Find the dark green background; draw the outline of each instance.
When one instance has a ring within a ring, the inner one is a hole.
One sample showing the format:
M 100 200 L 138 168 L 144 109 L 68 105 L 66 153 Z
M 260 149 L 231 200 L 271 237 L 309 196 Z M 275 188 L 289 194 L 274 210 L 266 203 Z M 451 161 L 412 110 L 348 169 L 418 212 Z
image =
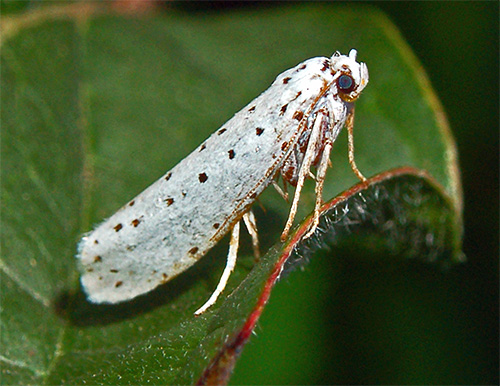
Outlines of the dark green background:
M 336 262 L 318 256 L 302 271 L 294 272 L 277 286 L 256 331 L 236 367 L 231 383 L 305 384 L 498 384 L 498 223 L 498 105 L 499 31 L 498 2 L 370 2 L 363 5 L 377 7 L 386 12 L 401 31 L 423 65 L 446 111 L 458 145 L 464 189 L 464 251 L 468 262 L 444 274 L 430 266 L 390 264 L 381 263 L 382 259 L 363 260 L 346 250 Z M 219 12 L 232 13 L 243 7 L 253 7 L 262 11 L 287 4 L 192 3 L 174 5 L 186 12 Z M 38 3 L 2 2 L 2 11 L 22 12 Z

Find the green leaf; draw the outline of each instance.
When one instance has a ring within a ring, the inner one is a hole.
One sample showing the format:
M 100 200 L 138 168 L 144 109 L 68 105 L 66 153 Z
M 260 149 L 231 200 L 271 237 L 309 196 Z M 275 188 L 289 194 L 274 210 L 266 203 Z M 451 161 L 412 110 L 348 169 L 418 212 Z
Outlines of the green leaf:
M 413 247 L 416 255 L 450 263 L 460 257 L 461 200 L 454 145 L 442 111 L 419 65 L 387 18 L 370 8 L 321 4 L 207 15 L 185 13 L 171 9 L 168 13 L 134 18 L 110 14 L 98 8 L 54 7 L 4 20 L 2 28 L 1 72 L 2 271 L 2 375 L 4 383 L 46 384 L 191 384 L 200 379 L 225 381 L 256 321 L 274 284 L 276 270 L 284 263 L 292 247 L 312 251 L 315 246 L 300 244 L 300 230 L 285 246 L 278 242 L 289 208 L 275 192 L 266 191 L 260 199 L 267 212 L 256 209 L 264 251 L 277 244 L 255 265 L 248 240 L 242 247 L 236 270 L 221 300 L 205 314 L 195 319 L 192 313 L 205 301 L 217 284 L 225 262 L 227 242 L 223 241 L 189 271 L 150 294 L 117 306 L 99 306 L 87 303 L 80 289 L 74 256 L 78 238 L 172 167 L 249 101 L 267 88 L 277 74 L 310 57 L 357 48 L 360 60 L 368 63 L 370 83 L 357 104 L 355 134 L 357 164 L 366 175 L 375 175 L 401 165 L 427 171 L 432 179 L 413 169 L 385 174 L 364 188 L 371 204 L 353 209 L 352 213 L 384 214 L 376 192 L 386 191 L 394 207 L 408 210 L 398 217 L 418 225 L 410 235 L 404 233 L 405 226 L 394 227 L 393 244 L 382 246 L 390 250 L 402 249 L 410 241 L 418 244 L 426 234 L 443 235 L 427 245 L 430 251 Z M 345 132 L 335 145 L 324 197 L 333 197 L 357 182 L 348 164 Z M 314 204 L 314 190 L 311 182 L 303 194 L 298 218 L 308 215 Z M 381 240 L 376 226 L 368 226 L 358 248 L 369 248 Z M 316 245 L 329 243 L 330 231 L 314 237 Z M 325 209 L 324 222 L 340 226 L 332 215 Z M 346 197 L 359 203 L 360 198 L 349 193 Z M 349 231 L 339 240 L 350 241 Z

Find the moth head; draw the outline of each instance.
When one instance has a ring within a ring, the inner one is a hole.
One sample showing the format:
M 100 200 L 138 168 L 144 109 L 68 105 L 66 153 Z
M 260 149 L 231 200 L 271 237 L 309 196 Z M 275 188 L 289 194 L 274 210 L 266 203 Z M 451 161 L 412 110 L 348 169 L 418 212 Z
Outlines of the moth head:
M 330 61 L 330 65 L 331 69 L 334 74 L 335 80 L 340 97 L 347 102 L 352 102 L 356 100 L 361 92 L 367 84 L 369 79 L 368 70 L 366 64 L 362 62 L 358 63 L 356 60 L 357 51 L 352 48 L 348 56 L 340 54 L 338 51 L 334 53 Z

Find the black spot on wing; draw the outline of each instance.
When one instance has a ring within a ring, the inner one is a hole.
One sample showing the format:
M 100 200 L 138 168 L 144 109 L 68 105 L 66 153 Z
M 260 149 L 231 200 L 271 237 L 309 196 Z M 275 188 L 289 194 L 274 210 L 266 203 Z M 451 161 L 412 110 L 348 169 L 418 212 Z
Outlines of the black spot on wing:
M 199 178 L 199 182 L 201 183 L 205 183 L 208 179 L 208 178 L 207 174 L 203 172 L 204 173 L 200 173 L 198 177 Z

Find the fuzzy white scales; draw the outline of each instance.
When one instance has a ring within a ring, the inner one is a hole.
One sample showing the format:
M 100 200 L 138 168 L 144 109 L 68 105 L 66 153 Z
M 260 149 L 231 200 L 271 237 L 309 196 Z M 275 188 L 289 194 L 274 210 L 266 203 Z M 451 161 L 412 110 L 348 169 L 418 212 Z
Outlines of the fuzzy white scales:
M 82 272 L 81 282 L 90 300 L 97 303 L 115 303 L 128 300 L 145 293 L 177 276 L 197 261 L 227 233 L 233 229 L 228 267 L 223 275 L 228 276 L 233 267 L 237 249 L 237 233 L 235 227 L 243 217 L 257 245 L 255 222 L 249 209 L 261 192 L 281 174 L 284 182 L 296 186 L 291 212 L 283 236 L 287 234 L 293 222 L 304 179 L 310 176 L 310 167 L 316 166 L 317 201 L 315 211 L 318 215 L 322 188 L 332 144 L 345 124 L 349 130 L 349 158 L 354 171 L 363 180 L 354 163 L 352 141 L 353 103 L 369 80 L 366 64 L 356 62 L 356 51 L 352 49 L 348 57 L 335 52 L 331 58 L 319 57 L 310 59 L 279 75 L 269 88 L 245 107 L 170 171 L 83 238 L 80 243 L 78 256 Z M 212 298 L 201 310 L 213 303 L 224 286 L 223 281 Z

